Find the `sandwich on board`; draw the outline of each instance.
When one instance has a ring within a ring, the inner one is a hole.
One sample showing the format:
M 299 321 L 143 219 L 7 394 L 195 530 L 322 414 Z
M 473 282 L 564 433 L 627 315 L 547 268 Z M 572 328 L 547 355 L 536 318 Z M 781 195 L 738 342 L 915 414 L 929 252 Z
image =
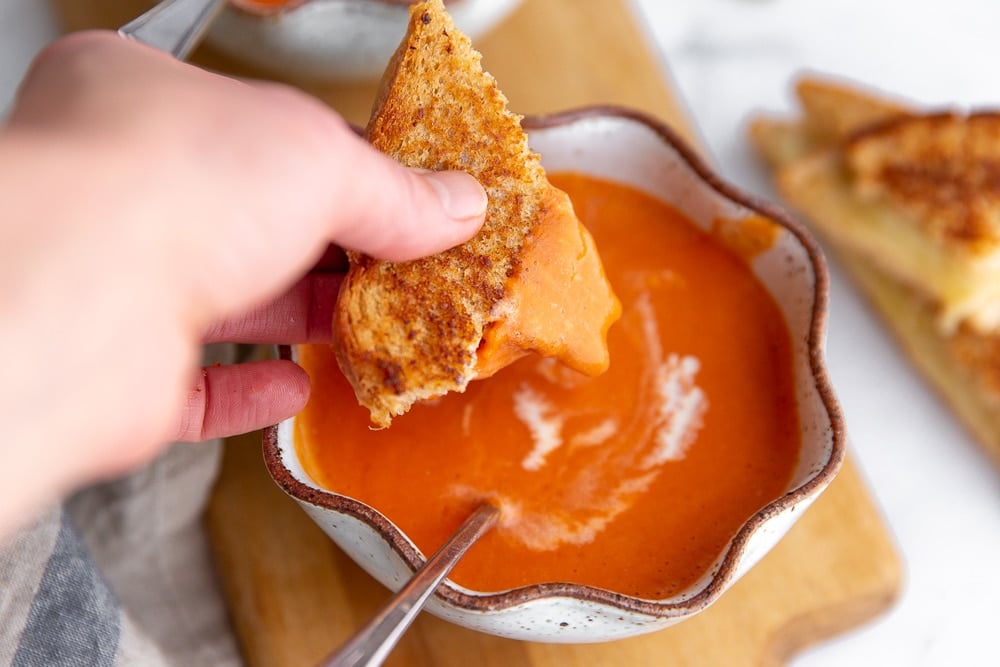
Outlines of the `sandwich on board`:
M 757 118 L 750 127 L 751 141 L 772 170 L 779 193 L 833 245 L 846 269 L 886 319 L 916 367 L 926 375 L 1000 466 L 1000 113 L 923 112 L 915 106 L 890 100 L 853 86 L 808 77 L 797 83 L 796 92 L 803 112 L 800 119 Z
M 796 88 L 805 114 L 801 123 L 759 119 L 750 130 L 755 143 L 776 170 L 776 183 L 782 195 L 821 229 L 938 303 L 938 323 L 944 331 L 953 331 L 962 321 L 984 333 L 1000 329 L 1000 113 L 924 113 L 839 85 L 806 79 Z
M 338 362 L 376 426 L 385 427 L 416 403 L 465 389 L 471 380 L 487 377 L 529 352 L 554 357 L 574 369 L 594 376 L 608 367 L 607 330 L 620 314 L 620 305 L 609 286 L 591 236 L 577 219 L 567 196 L 549 184 L 538 155 L 530 150 L 518 116 L 510 112 L 494 78 L 484 71 L 469 39 L 457 29 L 440 0 L 431 0 L 413 5 L 408 30 L 385 73 L 365 136 L 373 146 L 407 166 L 436 170 L 463 170 L 475 176 L 487 191 L 489 200 L 484 228 L 469 242 L 428 259 L 397 263 L 377 260 L 359 253 L 349 253 L 350 265 L 334 313 L 334 348 Z

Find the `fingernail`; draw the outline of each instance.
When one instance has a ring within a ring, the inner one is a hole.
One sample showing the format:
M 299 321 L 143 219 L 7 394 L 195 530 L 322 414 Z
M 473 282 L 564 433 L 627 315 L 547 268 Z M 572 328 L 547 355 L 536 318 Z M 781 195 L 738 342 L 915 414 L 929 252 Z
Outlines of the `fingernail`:
M 445 172 L 429 172 L 421 175 L 423 179 L 428 183 L 437 194 L 447 215 L 456 221 L 463 222 L 475 219 L 481 219 L 485 213 L 487 207 L 488 199 L 484 189 L 475 178 L 466 173 L 458 171 L 449 171 Z

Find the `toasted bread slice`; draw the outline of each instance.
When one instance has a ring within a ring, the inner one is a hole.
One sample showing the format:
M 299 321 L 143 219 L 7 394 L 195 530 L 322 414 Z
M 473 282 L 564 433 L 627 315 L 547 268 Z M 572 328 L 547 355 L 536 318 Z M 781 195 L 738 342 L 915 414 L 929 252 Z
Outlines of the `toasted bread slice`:
M 881 98 L 846 83 L 806 77 L 795 84 L 795 94 L 802 111 L 802 117 L 795 119 L 779 119 L 765 116 L 752 119 L 749 130 L 752 143 L 769 165 L 776 169 L 814 152 L 830 149 L 849 138 L 858 131 L 913 112 L 903 103 Z
M 870 201 L 883 200 L 907 213 L 920 230 L 939 245 L 966 253 L 971 258 L 1000 254 L 1000 113 L 978 113 L 965 116 L 954 113 L 942 113 L 901 119 L 864 129 L 851 138 L 844 147 L 845 159 L 859 195 Z
M 334 316 L 335 350 L 339 364 L 377 426 L 387 426 L 416 402 L 463 390 L 472 379 L 488 376 L 529 351 L 553 356 L 582 373 L 597 374 L 608 367 L 606 332 L 620 314 L 620 306 L 606 279 L 593 240 L 574 215 L 568 196 L 549 184 L 538 155 L 530 150 L 518 116 L 507 110 L 507 102 L 493 78 L 481 69 L 480 55 L 452 21 L 439 0 L 413 5 L 408 30 L 387 71 L 365 135 L 372 145 L 408 166 L 437 170 L 460 169 L 480 180 L 490 198 L 485 223 L 479 235 L 461 246 L 423 260 L 395 264 L 350 252 L 351 266 L 340 293 Z
M 780 193 L 805 215 L 837 254 L 850 275 L 887 322 L 912 362 L 927 377 L 1000 467 L 1000 333 L 989 325 L 998 319 L 990 308 L 1000 297 L 979 304 L 963 319 L 962 310 L 941 295 L 973 291 L 989 294 L 990 271 L 977 272 L 975 257 L 993 254 L 993 194 L 978 185 L 992 173 L 993 153 L 1000 150 L 1000 138 L 994 138 L 994 121 L 980 120 L 987 115 L 928 114 L 882 107 L 862 91 L 849 92 L 838 86 L 842 95 L 826 95 L 824 111 L 797 120 L 758 118 L 750 125 L 750 140 L 773 170 Z M 823 82 L 810 82 L 798 90 L 822 88 Z M 864 118 L 865 122 L 852 127 L 849 118 Z M 925 277 L 913 276 L 920 269 Z
M 938 322 L 944 331 L 953 331 L 962 321 L 986 333 L 1000 328 L 1000 175 L 1000 115 L 989 113 L 966 115 L 951 113 L 921 114 L 840 86 L 808 81 L 796 87 L 805 113 L 800 121 L 757 119 L 751 126 L 751 139 L 776 173 L 780 193 L 816 225 L 891 274 L 939 303 Z
M 803 123 L 806 130 L 816 143 L 827 145 L 846 140 L 859 130 L 899 117 L 909 115 L 912 111 L 911 105 L 893 100 L 862 90 L 855 84 L 806 77 L 799 80 L 795 87 L 795 92 L 803 113 Z

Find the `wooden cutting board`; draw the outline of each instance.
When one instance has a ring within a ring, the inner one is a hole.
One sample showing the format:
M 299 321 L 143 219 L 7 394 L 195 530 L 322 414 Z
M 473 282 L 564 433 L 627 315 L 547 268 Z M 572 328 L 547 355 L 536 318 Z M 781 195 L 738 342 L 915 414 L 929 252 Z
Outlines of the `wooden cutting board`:
M 576 646 L 535 644 L 496 638 L 454 626 L 428 615 L 421 616 L 386 664 L 399 667 L 525 665 L 530 667 L 671 665 L 675 667 L 717 665 L 728 667 L 778 665 L 797 650 L 870 620 L 891 605 L 900 587 L 901 567 L 894 545 L 853 464 L 848 460 L 840 476 L 769 555 L 708 611 L 680 625 L 647 636 L 605 644 Z M 301 667 L 315 664 L 375 611 L 389 594 L 352 562 L 271 482 L 261 461 L 259 433 L 228 441 L 220 477 L 207 514 L 207 524 L 233 622 L 249 665 Z M 651 49 L 626 0 L 525 0 L 524 4 L 491 35 L 478 41 L 486 68 L 495 75 L 515 110 L 525 114 L 556 111 L 586 104 L 613 103 L 645 110 L 671 123 L 690 139 L 694 135 L 676 95 L 666 82 L 666 70 Z M 117 26 L 142 10 L 143 0 L 55 0 L 66 29 Z M 374 93 L 373 84 L 308 88 L 355 123 L 364 124 Z M 254 74 L 202 48 L 194 58 L 202 64 L 243 75 Z

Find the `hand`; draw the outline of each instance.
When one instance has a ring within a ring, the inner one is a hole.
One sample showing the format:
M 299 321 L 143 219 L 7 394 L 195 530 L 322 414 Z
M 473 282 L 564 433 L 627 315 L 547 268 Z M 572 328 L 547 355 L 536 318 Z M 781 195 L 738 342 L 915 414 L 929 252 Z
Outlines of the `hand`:
M 469 176 L 457 173 L 421 174 L 406 169 L 371 149 L 332 111 L 301 93 L 277 85 L 244 83 L 205 72 L 107 32 L 66 37 L 42 52 L 24 81 L 6 125 L 0 131 L 0 347 L 7 357 L 0 378 L 0 417 L 5 428 L 0 461 L 0 535 L 25 513 L 89 480 L 115 474 L 147 460 L 170 440 L 211 437 L 257 428 L 294 414 L 308 398 L 308 382 L 302 371 L 288 362 L 272 361 L 236 367 L 197 369 L 199 345 L 210 340 L 277 342 L 321 341 L 330 338 L 330 310 L 338 282 L 334 275 L 305 275 L 331 242 L 391 260 L 405 260 L 436 252 L 466 240 L 480 227 L 487 202 L 483 189 Z

